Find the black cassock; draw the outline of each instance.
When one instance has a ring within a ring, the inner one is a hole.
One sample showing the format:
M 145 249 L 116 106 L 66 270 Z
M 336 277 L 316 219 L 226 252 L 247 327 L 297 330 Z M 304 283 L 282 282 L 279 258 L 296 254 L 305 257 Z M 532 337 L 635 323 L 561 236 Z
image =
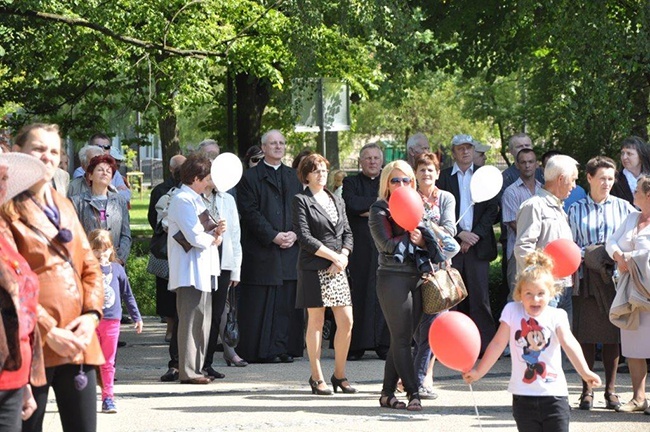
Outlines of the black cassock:
M 386 323 L 377 298 L 376 289 L 376 273 L 378 265 L 378 253 L 368 227 L 368 217 L 359 215 L 368 212 L 370 205 L 377 201 L 379 186 L 379 176 L 373 179 L 360 173 L 355 176 L 345 178 L 343 184 L 343 198 L 345 202 L 348 219 L 354 237 L 354 249 L 349 258 L 349 268 L 354 320 L 350 350 L 351 355 L 356 351 L 375 350 L 386 352 L 390 342 L 390 337 Z

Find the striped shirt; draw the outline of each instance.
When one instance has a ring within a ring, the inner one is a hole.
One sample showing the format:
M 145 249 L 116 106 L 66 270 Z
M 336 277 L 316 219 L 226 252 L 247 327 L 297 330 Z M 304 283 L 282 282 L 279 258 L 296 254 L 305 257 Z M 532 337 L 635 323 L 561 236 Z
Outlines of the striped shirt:
M 576 202 L 569 208 L 568 215 L 569 222 L 574 240 L 579 247 L 584 250 L 586 246 L 597 244 L 604 244 L 609 237 L 622 223 L 628 214 L 635 210 L 627 201 L 610 195 L 603 203 L 595 203 L 589 194 L 587 197 Z

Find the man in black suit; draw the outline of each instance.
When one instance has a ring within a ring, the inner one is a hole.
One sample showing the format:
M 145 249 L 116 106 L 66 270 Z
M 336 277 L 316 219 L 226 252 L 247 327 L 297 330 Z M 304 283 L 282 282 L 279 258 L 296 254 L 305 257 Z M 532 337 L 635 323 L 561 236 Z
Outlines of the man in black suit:
M 456 216 L 458 223 L 458 232 L 456 239 L 461 246 L 461 251 L 452 260 L 452 266 L 460 271 L 468 291 L 468 298 L 458 306 L 459 310 L 469 315 L 477 326 L 481 335 L 481 355 L 495 334 L 495 325 L 491 311 L 489 293 L 489 263 L 497 257 L 496 241 L 492 225 L 496 222 L 498 214 L 498 197 L 476 204 L 472 203 L 470 188 L 471 178 L 477 168 L 473 165 L 474 151 L 474 142 L 470 135 L 455 135 L 452 140 L 452 155 L 455 162 L 452 166 L 441 171 L 437 184 L 440 189 L 448 191 L 456 197 Z
M 356 247 L 349 257 L 349 268 L 354 321 L 349 356 L 349 360 L 360 360 L 366 350 L 374 350 L 380 358 L 385 359 L 389 348 L 390 336 L 385 319 L 377 298 L 376 289 L 376 273 L 378 265 L 378 253 L 368 227 L 369 207 L 378 200 L 379 180 L 383 162 L 383 152 L 377 143 L 370 143 L 363 146 L 359 154 L 360 173 L 355 176 L 349 176 L 344 179 L 342 195 L 346 205 L 346 211 Z
M 294 356 L 302 357 L 304 348 L 304 324 L 303 311 L 295 308 L 297 272 L 296 266 L 298 253 L 297 236 L 292 230 L 292 201 L 294 196 L 303 189 L 295 170 L 281 163 L 286 150 L 286 138 L 277 130 L 271 130 L 262 136 L 261 145 L 265 159 L 256 166 L 246 170 L 237 188 L 237 201 L 241 222 L 243 260 L 241 272 L 241 283 L 238 315 L 240 331 L 240 340 L 237 351 L 243 358 L 253 362 L 292 362 Z

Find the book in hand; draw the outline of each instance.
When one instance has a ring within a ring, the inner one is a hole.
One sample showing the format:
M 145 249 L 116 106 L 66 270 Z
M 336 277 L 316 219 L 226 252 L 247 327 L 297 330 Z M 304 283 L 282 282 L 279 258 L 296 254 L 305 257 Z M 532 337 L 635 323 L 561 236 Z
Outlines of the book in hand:
M 205 211 L 198 215 L 199 221 L 202 225 L 206 233 L 211 233 L 217 228 L 217 224 L 206 209 Z M 183 234 L 182 231 L 178 231 L 173 237 L 183 248 L 186 253 L 190 251 L 193 247 L 187 240 Z

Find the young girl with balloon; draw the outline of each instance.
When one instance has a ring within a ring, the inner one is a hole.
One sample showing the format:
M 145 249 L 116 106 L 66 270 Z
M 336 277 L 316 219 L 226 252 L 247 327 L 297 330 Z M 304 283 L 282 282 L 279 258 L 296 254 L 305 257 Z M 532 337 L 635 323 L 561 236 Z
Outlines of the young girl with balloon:
M 518 274 L 514 294 L 515 302 L 508 303 L 502 312 L 499 329 L 487 348 L 483 357 L 476 368 L 462 374 L 464 380 L 470 384 L 482 378 L 498 360 L 506 345 L 510 345 L 512 366 L 508 389 L 513 395 L 513 414 L 519 431 L 568 431 L 570 407 L 568 401 L 568 386 L 562 369 L 561 352 L 562 347 L 581 378 L 596 388 L 602 384 L 600 378 L 588 368 L 580 346 L 570 329 L 566 311 L 548 306 L 548 302 L 558 294 L 553 273 L 553 262 L 550 256 L 538 250 L 525 257 L 525 269 Z

